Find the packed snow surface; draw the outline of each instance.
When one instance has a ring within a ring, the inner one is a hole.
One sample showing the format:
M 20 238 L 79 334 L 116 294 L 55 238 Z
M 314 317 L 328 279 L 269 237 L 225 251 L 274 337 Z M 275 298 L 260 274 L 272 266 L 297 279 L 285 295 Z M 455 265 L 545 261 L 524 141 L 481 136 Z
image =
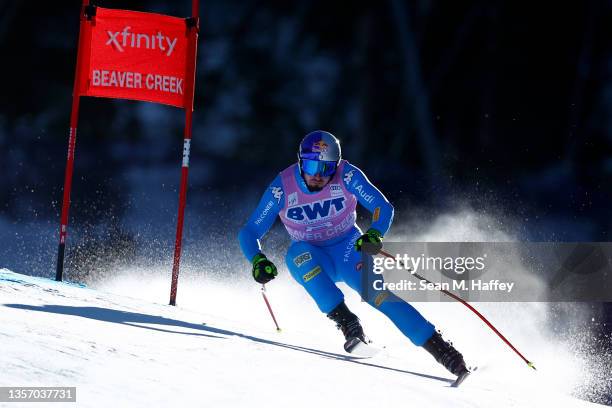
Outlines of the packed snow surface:
M 541 304 L 476 304 L 520 350 L 536 363 L 538 371 L 531 370 L 468 310 L 456 302 L 414 304 L 463 352 L 468 363 L 480 367 L 459 389 L 449 388 L 452 377 L 423 350 L 412 345 L 391 323 L 342 285 L 349 306 L 359 315 L 367 333 L 383 351 L 371 359 L 355 359 L 342 352 L 342 335 L 286 273 L 267 285 L 267 294 L 283 331 L 277 332 L 263 301 L 259 286 L 247 280 L 232 281 L 184 272 L 179 285 L 177 306 L 168 305 L 170 275 L 165 270 L 118 270 L 115 278 L 93 288 L 39 278 L 0 269 L 0 386 L 76 386 L 78 403 L 52 404 L 57 407 L 243 406 L 287 407 L 340 406 L 363 407 L 400 405 L 415 407 L 579 407 L 596 405 L 577 398 L 587 384 L 608 381 L 610 373 L 594 372 L 589 360 L 571 351 L 571 338 L 560 339 L 546 329 L 547 307 Z M 15 407 L 13 402 L 0 406 Z

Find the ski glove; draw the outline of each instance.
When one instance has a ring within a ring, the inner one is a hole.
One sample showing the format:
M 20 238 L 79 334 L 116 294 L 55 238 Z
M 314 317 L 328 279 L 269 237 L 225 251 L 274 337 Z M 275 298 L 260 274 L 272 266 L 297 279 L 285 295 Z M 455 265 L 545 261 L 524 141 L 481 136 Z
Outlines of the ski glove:
M 361 251 L 364 244 L 370 244 L 363 248 L 366 253 L 370 255 L 374 255 L 378 253 L 382 248 L 382 234 L 377 230 L 373 228 L 369 228 L 361 237 L 359 237 L 356 241 L 354 246 L 357 251 Z
M 252 274 L 254 279 L 259 283 L 263 284 L 267 283 L 276 277 L 278 272 L 276 266 L 270 261 L 262 253 L 258 253 L 252 260 L 253 265 Z

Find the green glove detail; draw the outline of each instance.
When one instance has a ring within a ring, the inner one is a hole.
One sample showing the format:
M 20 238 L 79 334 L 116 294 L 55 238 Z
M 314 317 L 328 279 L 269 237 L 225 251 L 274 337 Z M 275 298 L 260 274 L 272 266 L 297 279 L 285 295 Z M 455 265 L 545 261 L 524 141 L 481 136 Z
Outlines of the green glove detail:
M 268 260 L 264 254 L 258 253 L 252 260 L 253 267 L 252 272 L 253 278 L 259 283 L 263 284 L 267 283 L 276 277 L 278 273 L 276 266 L 272 262 Z
M 361 251 L 363 246 L 364 253 L 365 252 L 370 255 L 374 255 L 378 253 L 382 248 L 382 243 L 383 237 L 381 233 L 377 230 L 373 228 L 369 228 L 361 237 L 359 237 L 356 241 L 354 246 L 357 251 Z M 364 244 L 369 244 L 364 246 Z

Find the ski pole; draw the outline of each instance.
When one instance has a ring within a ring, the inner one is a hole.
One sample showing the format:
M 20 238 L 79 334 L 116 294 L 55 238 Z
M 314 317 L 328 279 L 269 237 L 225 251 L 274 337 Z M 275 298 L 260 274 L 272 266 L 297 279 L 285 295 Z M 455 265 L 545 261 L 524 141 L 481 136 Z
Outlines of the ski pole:
M 510 342 L 506 337 L 501 334 L 498 329 L 494 327 L 492 323 L 487 319 L 471 305 L 460 297 L 444 289 L 440 289 L 441 292 L 450 297 L 460 302 L 464 305 L 474 313 L 492 330 L 532 369 L 536 370 L 534 364 L 523 356 Z M 417 273 L 413 273 L 412 275 L 421 280 L 431 284 L 431 281 L 422 276 Z M 395 259 L 395 257 L 381 249 L 379 253 L 389 258 Z
M 264 300 L 266 304 L 272 318 L 276 327 L 277 332 L 278 332 L 282 331 L 278 324 L 269 302 L 265 293 L 265 286 L 266 285 L 262 284 L 261 292 Z

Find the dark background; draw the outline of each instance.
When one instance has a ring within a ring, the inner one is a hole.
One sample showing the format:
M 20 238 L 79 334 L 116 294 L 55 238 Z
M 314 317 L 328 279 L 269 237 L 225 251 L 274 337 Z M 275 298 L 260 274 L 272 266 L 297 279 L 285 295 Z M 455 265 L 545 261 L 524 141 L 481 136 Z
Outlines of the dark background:
M 204 177 L 191 177 L 191 190 L 208 189 L 223 194 L 251 184 L 260 188 L 293 159 L 298 141 L 310 129 L 329 129 L 342 140 L 345 157 L 365 170 L 393 201 L 401 197 L 426 206 L 446 206 L 459 194 L 476 206 L 493 200 L 507 211 L 523 217 L 523 239 L 608 241 L 612 219 L 608 211 L 612 170 L 612 93 L 609 19 L 612 15 L 610 1 L 582 1 L 559 5 L 493 1 L 449 2 L 434 1 L 363 3 L 228 1 L 202 1 L 192 167 L 206 167 Z M 0 101 L 0 212 L 11 219 L 27 216 L 29 206 L 35 206 L 38 217 L 57 217 L 63 174 L 78 29 L 79 1 L 32 4 L 8 0 L 0 6 L 2 97 Z M 100 218 L 91 208 L 81 215 L 81 200 L 94 197 L 105 216 L 110 207 L 119 218 L 130 187 L 123 186 L 125 167 L 177 165 L 180 157 L 183 117 L 181 110 L 139 102 L 83 99 L 76 156 L 76 175 L 86 175 L 88 182 L 76 188 L 72 210 L 83 217 Z M 183 15 L 190 14 L 189 1 L 106 1 L 98 5 Z
M 611 42 L 612 0 L 560 2 L 458 1 L 306 2 L 227 0 L 202 2 L 186 236 L 186 262 L 209 262 L 198 245 L 231 246 L 232 250 L 219 250 L 215 263 L 236 256 L 235 234 L 274 175 L 294 160 L 299 139 L 313 129 L 329 130 L 341 139 L 345 158 L 362 168 L 399 210 L 419 212 L 425 221 L 459 204 L 512 221 L 512 235 L 524 241 L 610 241 L 612 169 L 612 57 Z M 80 2 L 30 2 L 7 0 L 0 3 L 0 72 L 3 86 L 0 102 L 0 239 L 3 266 L 17 271 L 50 275 L 54 271 L 78 30 Z M 139 102 L 82 98 L 68 243 L 67 275 L 83 278 L 93 266 L 135 259 L 145 246 L 166 262 L 173 249 L 184 115 L 179 109 Z M 188 1 L 107 1 L 96 5 L 188 16 L 192 10 Z

